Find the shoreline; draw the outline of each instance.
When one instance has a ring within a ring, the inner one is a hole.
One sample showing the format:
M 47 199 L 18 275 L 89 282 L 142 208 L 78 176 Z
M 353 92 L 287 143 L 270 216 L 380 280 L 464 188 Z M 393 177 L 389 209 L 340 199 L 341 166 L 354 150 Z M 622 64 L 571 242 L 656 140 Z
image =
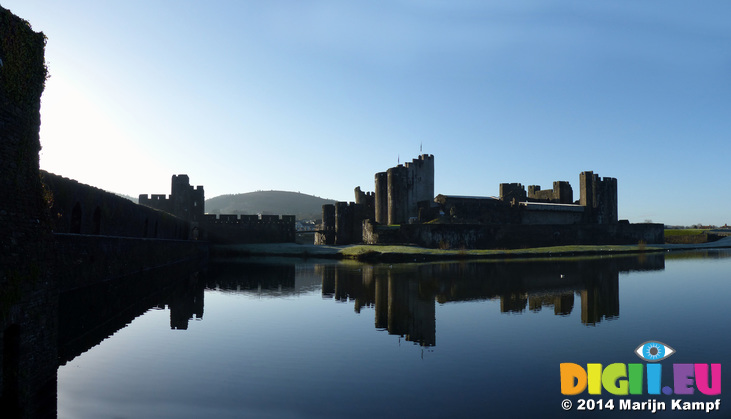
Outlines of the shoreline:
M 564 246 L 518 249 L 454 250 L 445 250 L 425 248 L 409 245 L 356 245 L 336 246 L 288 243 L 222 245 L 211 245 L 210 254 L 212 258 L 263 257 L 285 257 L 305 259 L 317 258 L 322 259 L 353 260 L 365 262 L 419 262 L 449 260 L 503 259 L 590 256 L 667 252 L 706 249 L 718 249 L 731 248 L 731 237 L 726 237 L 715 242 L 696 244 L 619 245 L 592 245 Z

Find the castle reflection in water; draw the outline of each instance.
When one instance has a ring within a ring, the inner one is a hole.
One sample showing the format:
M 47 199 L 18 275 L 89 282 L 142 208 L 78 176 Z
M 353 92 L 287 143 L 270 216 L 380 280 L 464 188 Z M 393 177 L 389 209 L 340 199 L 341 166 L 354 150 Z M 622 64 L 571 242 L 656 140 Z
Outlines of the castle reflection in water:
M 375 310 L 375 327 L 423 346 L 436 346 L 436 305 L 467 301 L 499 299 L 501 312 L 514 313 L 552 309 L 555 315 L 568 316 L 575 308 L 577 295 L 580 300 L 581 322 L 586 325 L 595 325 L 601 321 L 619 317 L 619 276 L 620 272 L 659 270 L 664 269 L 664 254 L 647 254 L 621 257 L 517 261 L 500 261 L 476 263 L 455 262 L 422 264 L 375 265 L 332 263 L 297 265 L 292 264 L 242 263 L 213 264 L 209 273 L 207 287 L 221 291 L 251 293 L 275 297 L 321 288 L 322 296 L 342 302 L 351 302 L 358 313 L 366 306 Z
M 578 318 L 585 326 L 593 326 L 620 316 L 619 273 L 664 270 L 666 258 L 730 258 L 731 253 L 708 251 L 666 256 L 662 253 L 606 257 L 517 260 L 370 265 L 352 262 L 251 259 L 212 262 L 205 267 L 175 266 L 162 271 L 156 270 L 62 293 L 59 298 L 59 331 L 58 348 L 47 348 L 58 355 L 58 365 L 64 365 L 110 336 L 150 309 L 169 309 L 171 329 L 186 330 L 191 320 L 204 322 L 204 297 L 210 293 L 233 293 L 245 296 L 239 304 L 248 304 L 247 298 L 291 298 L 300 295 L 321 294 L 324 300 L 353 305 L 355 312 L 364 314 L 374 310 L 374 328 L 425 347 L 437 345 L 437 307 L 471 301 L 492 301 L 484 307 L 508 314 L 553 310 L 554 315 Z M 47 393 L 50 407 L 55 410 L 56 394 Z

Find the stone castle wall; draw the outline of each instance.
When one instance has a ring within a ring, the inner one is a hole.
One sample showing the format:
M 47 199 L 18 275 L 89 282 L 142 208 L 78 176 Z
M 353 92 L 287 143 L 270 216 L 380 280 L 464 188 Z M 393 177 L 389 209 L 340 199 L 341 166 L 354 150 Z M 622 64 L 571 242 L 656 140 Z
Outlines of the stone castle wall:
M 408 224 L 396 229 L 374 225 L 366 220 L 365 244 L 413 244 L 430 248 L 456 249 L 522 248 L 569 245 L 637 244 L 641 242 L 648 244 L 659 244 L 664 242 L 664 224 L 637 224 L 623 223 L 599 225 L 571 224 L 562 225 L 488 224 Z
M 172 175 L 170 196 L 139 194 L 139 201 L 141 205 L 156 209 L 162 212 L 171 214 L 190 223 L 191 237 L 207 240 L 214 244 L 280 243 L 294 242 L 296 237 L 295 216 L 289 215 L 271 215 L 205 214 L 205 199 L 203 186 L 191 187 L 188 175 Z
M 282 243 L 295 242 L 295 215 L 241 215 L 233 214 L 227 215 L 205 214 L 201 227 L 210 242 L 216 244 L 276 243 Z
M 55 314 L 59 305 L 56 286 L 51 277 L 53 266 L 53 248 L 48 220 L 48 199 L 39 177 L 40 123 L 40 101 L 47 74 L 44 60 L 45 36 L 32 30 L 29 24 L 0 6 L 0 122 L 0 345 L 0 412 L 7 417 L 35 417 L 56 416 L 55 404 L 57 337 L 57 320 Z
M 562 204 L 574 204 L 573 195 L 573 190 L 569 183 L 565 181 L 555 181 L 553 184 L 553 188 L 549 190 L 541 190 L 541 187 L 537 185 L 532 185 L 528 186 L 527 201 L 533 201 L 546 202 Z
M 171 215 L 145 207 L 90 186 L 39 170 L 40 130 L 40 102 L 47 74 L 44 59 L 45 36 L 32 30 L 29 24 L 0 6 L 0 309 L 0 414 L 4 417 L 56 417 L 56 371 L 58 364 L 59 321 L 58 314 L 60 293 L 69 289 L 82 289 L 99 283 L 116 287 L 116 279 L 157 266 L 170 264 L 187 257 L 197 258 L 206 254 L 205 243 L 147 238 L 186 238 L 190 236 L 190 224 Z
M 52 197 L 53 203 L 51 207 L 51 225 L 55 233 L 63 233 L 97 235 L 125 237 L 171 239 L 183 240 L 192 239 L 194 234 L 191 224 L 166 212 L 136 204 L 129 200 L 97 188 L 57 175 L 42 171 L 42 177 Z

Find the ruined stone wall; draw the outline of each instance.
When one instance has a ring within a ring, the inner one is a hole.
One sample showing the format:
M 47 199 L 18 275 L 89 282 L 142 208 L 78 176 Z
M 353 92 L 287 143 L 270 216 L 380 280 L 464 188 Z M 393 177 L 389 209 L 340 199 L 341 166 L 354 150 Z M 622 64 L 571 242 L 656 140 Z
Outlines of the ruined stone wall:
M 664 242 L 664 226 L 660 224 L 640 224 L 619 223 L 600 225 L 579 225 L 575 224 L 559 225 L 531 225 L 513 224 L 497 225 L 453 224 L 404 224 L 396 231 L 389 230 L 387 234 L 383 234 L 378 226 L 373 227 L 374 231 L 366 236 L 368 244 L 381 244 L 408 243 L 431 248 L 462 249 L 519 248 L 570 245 L 638 244 L 640 241 L 648 244 L 659 244 Z
M 557 199 L 557 203 L 564 204 L 574 204 L 573 190 L 569 182 L 565 181 L 556 181 L 553 183 L 554 199 Z
M 500 200 L 507 202 L 510 202 L 514 200 L 518 202 L 522 202 L 526 200 L 527 196 L 524 188 L 522 184 L 518 183 L 501 183 L 499 187 L 500 187 Z
M 537 185 L 528 185 L 528 191 L 527 195 L 528 199 L 547 202 L 551 202 L 553 198 L 553 190 L 541 190 L 541 187 Z
M 386 244 L 403 243 L 400 233 L 400 228 L 397 226 L 391 226 L 376 224 L 368 220 L 363 220 L 363 244 Z
M 294 242 L 296 234 L 295 223 L 295 215 L 260 215 L 241 215 L 233 214 L 227 215 L 205 214 L 201 226 L 211 244 L 235 244 L 258 243 L 283 243 Z
M 580 173 L 580 205 L 585 206 L 587 209 L 585 213 L 586 217 L 585 222 L 599 224 L 612 224 L 618 222 L 617 179 L 608 177 L 602 178 L 590 171 Z
M 583 222 L 585 208 L 577 205 L 555 204 L 545 203 L 521 203 L 520 207 L 520 223 L 529 225 L 540 224 L 579 224 Z
M 39 141 L 41 95 L 43 91 L 47 73 L 44 61 L 45 36 L 32 30 L 31 25 L 0 6 L 0 346 L 0 411 L 3 417 L 55 417 L 56 410 L 55 393 L 56 382 L 57 326 L 56 314 L 58 305 L 57 291 L 51 275 L 53 270 L 53 248 L 48 220 L 47 198 L 39 177 Z
M 57 175 L 42 171 L 42 177 L 52 199 L 51 214 L 51 225 L 55 233 L 64 233 L 146 238 L 179 239 L 183 240 L 194 238 L 193 225 L 166 212 L 136 204 L 129 200 L 97 188 Z
M 488 224 L 493 223 L 497 224 L 502 223 L 518 223 L 520 213 L 510 204 L 498 199 L 487 197 L 483 198 L 477 197 L 466 197 L 442 195 L 440 194 L 434 199 L 443 214 L 443 221 L 449 223 Z
M 541 190 L 541 187 L 537 185 L 532 185 L 528 186 L 528 193 L 527 197 L 528 201 L 534 201 L 555 203 L 562 204 L 573 204 L 573 190 L 569 183 L 565 181 L 554 181 L 552 190 Z

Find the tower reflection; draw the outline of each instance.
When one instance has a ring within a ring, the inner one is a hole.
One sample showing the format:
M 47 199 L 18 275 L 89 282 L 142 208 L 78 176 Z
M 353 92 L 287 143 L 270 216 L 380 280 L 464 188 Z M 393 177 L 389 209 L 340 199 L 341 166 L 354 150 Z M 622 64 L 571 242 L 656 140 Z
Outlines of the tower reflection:
M 395 265 L 367 265 L 325 264 L 314 267 L 322 279 L 322 296 L 340 301 L 353 301 L 356 313 L 364 307 L 373 307 L 375 312 L 375 327 L 403 337 L 407 340 L 423 346 L 434 346 L 436 342 L 436 303 L 444 304 L 478 300 L 499 300 L 501 313 L 522 313 L 527 309 L 534 312 L 551 307 L 555 315 L 566 316 L 573 312 L 576 296 L 580 297 L 581 323 L 590 326 L 619 316 L 619 276 L 621 272 L 664 269 L 664 254 L 651 254 L 636 256 L 549 260 L 478 262 L 461 262 Z

